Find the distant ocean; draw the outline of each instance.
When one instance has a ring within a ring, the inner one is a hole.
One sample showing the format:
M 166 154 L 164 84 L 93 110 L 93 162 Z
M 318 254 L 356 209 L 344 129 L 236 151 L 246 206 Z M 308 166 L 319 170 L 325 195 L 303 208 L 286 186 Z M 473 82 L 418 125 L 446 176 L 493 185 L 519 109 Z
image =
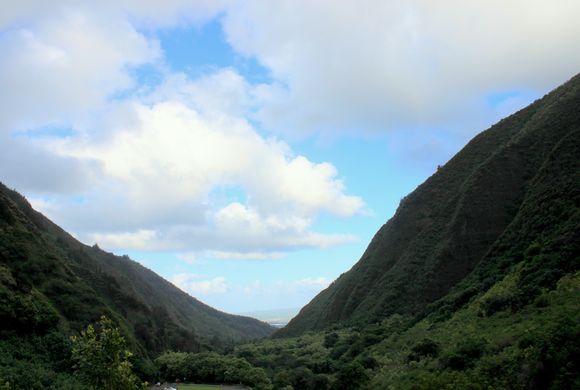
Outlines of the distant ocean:
M 285 309 L 263 310 L 250 312 L 236 313 L 240 315 L 252 317 L 268 323 L 269 324 L 275 327 L 280 328 L 284 327 L 299 311 L 299 308 L 288 308 L 290 309 Z

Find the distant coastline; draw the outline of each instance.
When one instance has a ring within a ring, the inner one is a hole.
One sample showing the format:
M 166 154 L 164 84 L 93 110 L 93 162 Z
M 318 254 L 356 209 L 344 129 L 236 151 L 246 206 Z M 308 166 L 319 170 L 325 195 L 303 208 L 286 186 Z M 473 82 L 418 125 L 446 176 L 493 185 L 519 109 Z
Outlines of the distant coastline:
M 239 313 L 235 313 L 237 314 L 252 317 L 265 322 L 276 328 L 282 328 L 287 325 L 290 320 L 299 312 L 300 308 L 289 308 L 285 309 L 280 309 L 264 310 Z

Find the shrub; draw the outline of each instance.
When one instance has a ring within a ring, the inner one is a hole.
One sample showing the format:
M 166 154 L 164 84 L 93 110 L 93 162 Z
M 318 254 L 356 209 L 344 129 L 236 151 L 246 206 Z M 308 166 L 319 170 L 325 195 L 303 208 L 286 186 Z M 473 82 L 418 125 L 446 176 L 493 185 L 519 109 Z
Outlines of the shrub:
M 440 351 L 440 348 L 439 344 L 432 340 L 427 338 L 425 338 L 413 346 L 407 358 L 407 361 L 419 361 L 424 358 L 428 357 L 432 358 L 437 357 Z
M 336 332 L 332 332 L 332 333 L 327 334 L 324 339 L 323 346 L 326 348 L 332 348 L 338 341 L 339 340 L 339 336 Z
M 468 339 L 459 343 L 456 348 L 445 355 L 441 360 L 444 367 L 456 370 L 461 370 L 472 367 L 478 359 L 482 356 L 486 349 L 487 343 L 484 339 L 477 338 L 475 339 Z

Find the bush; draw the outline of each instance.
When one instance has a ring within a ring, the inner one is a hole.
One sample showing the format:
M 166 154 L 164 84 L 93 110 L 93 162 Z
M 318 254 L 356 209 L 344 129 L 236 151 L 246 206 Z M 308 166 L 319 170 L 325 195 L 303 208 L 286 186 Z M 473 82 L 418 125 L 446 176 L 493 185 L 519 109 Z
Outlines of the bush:
M 326 348 L 331 348 L 336 344 L 339 339 L 339 335 L 335 332 L 334 332 L 327 334 L 324 339 L 323 346 Z
M 437 357 L 440 351 L 440 347 L 438 343 L 430 339 L 427 338 L 422 340 L 413 346 L 407 358 L 407 362 L 414 361 L 419 361 L 424 358 L 427 357 L 433 358 Z
M 504 310 L 508 308 L 515 308 L 517 305 L 517 299 L 512 295 L 496 295 L 487 298 L 482 302 L 481 307 L 482 314 L 486 316 L 490 316 L 497 312 Z
M 368 373 L 360 363 L 355 361 L 355 362 L 342 366 L 339 370 L 336 376 L 336 381 L 334 384 L 333 389 L 340 390 L 355 390 L 361 387 L 370 379 Z
M 457 345 L 456 349 L 445 355 L 441 360 L 444 367 L 456 370 L 461 370 L 472 367 L 478 359 L 482 356 L 486 349 L 487 343 L 484 339 L 476 338 L 478 339 L 468 339 L 461 342 Z

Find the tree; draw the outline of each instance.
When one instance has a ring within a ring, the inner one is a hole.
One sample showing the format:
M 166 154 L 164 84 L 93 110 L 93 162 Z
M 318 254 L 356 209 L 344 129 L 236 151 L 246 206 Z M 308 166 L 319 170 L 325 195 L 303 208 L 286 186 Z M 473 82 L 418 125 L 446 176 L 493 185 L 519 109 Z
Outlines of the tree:
M 332 333 L 327 334 L 324 339 L 323 346 L 326 348 L 332 348 L 338 341 L 339 340 L 339 336 L 336 332 L 332 332 Z
M 187 371 L 186 362 L 190 354 L 183 352 L 166 352 L 158 357 L 155 361 L 161 377 L 167 380 L 173 380 L 176 378 L 180 378 L 187 377 L 191 379 L 195 379 L 192 374 Z
M 347 390 L 353 390 L 358 389 L 369 380 L 369 376 L 367 372 L 364 368 L 357 360 L 353 362 L 345 365 L 340 368 L 337 374 L 336 381 L 333 387 L 334 389 Z
M 144 389 L 143 385 L 132 371 L 132 365 L 128 359 L 133 355 L 127 350 L 125 340 L 119 331 L 107 317 L 103 316 L 95 326 L 89 325 L 80 335 L 72 337 L 72 356 L 75 373 L 85 383 L 95 389 L 116 390 L 127 390 Z

